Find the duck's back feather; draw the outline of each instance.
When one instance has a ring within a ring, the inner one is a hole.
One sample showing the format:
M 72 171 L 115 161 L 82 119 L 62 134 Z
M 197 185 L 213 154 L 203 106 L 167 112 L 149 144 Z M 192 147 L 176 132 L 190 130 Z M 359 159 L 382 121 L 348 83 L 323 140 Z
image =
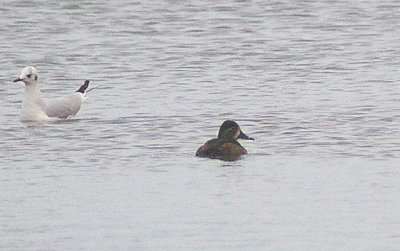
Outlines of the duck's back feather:
M 206 157 L 214 159 L 218 159 L 231 161 L 239 159 L 243 155 L 247 154 L 246 149 L 241 146 L 237 141 L 235 142 L 221 140 L 216 138 L 217 139 L 212 139 L 208 141 L 196 151 L 196 156 L 201 157 Z

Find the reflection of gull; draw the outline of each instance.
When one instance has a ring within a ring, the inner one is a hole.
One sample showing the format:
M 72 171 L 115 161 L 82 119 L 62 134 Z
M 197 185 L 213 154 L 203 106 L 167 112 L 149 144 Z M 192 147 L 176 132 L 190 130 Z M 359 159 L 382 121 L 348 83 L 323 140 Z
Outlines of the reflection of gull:
M 23 81 L 25 84 L 25 97 L 23 103 L 23 107 L 21 116 L 21 120 L 28 121 L 32 121 L 49 120 L 53 118 L 67 118 L 76 114 L 79 110 L 85 98 L 85 94 L 89 84 L 89 80 L 86 80 L 84 84 L 74 93 L 65 97 L 64 97 L 50 101 L 46 101 L 42 99 L 39 86 L 38 85 L 38 72 L 34 67 L 28 66 L 23 69 L 19 78 L 15 79 L 14 82 Z

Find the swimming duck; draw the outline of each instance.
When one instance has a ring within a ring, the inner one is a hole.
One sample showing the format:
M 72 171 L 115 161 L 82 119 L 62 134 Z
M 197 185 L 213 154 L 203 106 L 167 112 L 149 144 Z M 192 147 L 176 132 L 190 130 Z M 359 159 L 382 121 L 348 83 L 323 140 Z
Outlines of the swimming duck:
M 213 159 L 217 159 L 229 161 L 233 161 L 239 159 L 243 155 L 247 154 L 247 150 L 236 140 L 239 138 L 249 140 L 255 140 L 242 132 L 238 124 L 235 121 L 229 120 L 224 121 L 219 130 L 218 137 L 213 139 L 209 140 L 196 151 L 196 156 L 201 157 L 207 157 Z

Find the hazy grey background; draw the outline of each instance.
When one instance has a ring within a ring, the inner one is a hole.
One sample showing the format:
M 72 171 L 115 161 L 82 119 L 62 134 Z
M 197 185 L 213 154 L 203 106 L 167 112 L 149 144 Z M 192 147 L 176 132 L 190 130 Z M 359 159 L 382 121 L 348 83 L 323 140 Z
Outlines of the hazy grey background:
M 400 44 L 400 2 L 394 1 L 213 1 L 7 1 L 0 2 L 0 249 L 66 250 L 87 249 L 125 250 L 132 249 L 229 249 L 259 248 L 308 250 L 337 249 L 396 250 L 400 245 L 400 164 L 400 98 L 399 94 Z M 44 97 L 56 97 L 74 91 L 88 78 L 96 86 L 75 119 L 40 125 L 27 125 L 19 121 L 24 85 L 11 82 L 27 64 L 37 67 Z M 194 153 L 201 144 L 217 134 L 219 126 L 225 119 L 237 120 L 246 134 L 255 138 L 255 142 L 242 142 L 250 154 L 242 160 L 232 163 L 195 158 Z

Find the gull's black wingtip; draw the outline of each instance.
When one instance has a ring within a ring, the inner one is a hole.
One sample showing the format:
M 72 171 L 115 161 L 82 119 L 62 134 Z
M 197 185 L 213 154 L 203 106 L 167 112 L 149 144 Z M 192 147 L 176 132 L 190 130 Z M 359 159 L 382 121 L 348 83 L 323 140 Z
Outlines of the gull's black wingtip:
M 89 85 L 90 80 L 89 82 L 89 80 L 85 80 L 84 84 L 75 92 L 79 92 L 83 94 L 84 94 L 87 89 Z

